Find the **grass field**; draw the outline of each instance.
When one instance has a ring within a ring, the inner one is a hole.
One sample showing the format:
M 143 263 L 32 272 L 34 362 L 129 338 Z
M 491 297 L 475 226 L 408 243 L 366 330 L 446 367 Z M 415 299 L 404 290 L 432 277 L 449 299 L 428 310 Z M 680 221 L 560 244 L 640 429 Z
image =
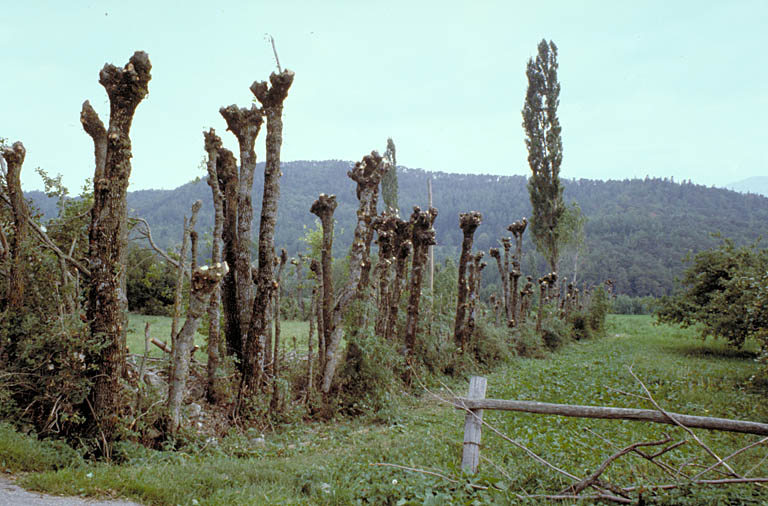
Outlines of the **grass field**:
M 163 316 L 149 316 L 131 313 L 129 319 L 127 342 L 130 353 L 144 354 L 145 330 L 146 323 L 150 323 L 150 336 L 167 343 L 171 342 L 170 338 L 172 325 L 172 318 Z M 293 337 L 296 337 L 296 346 L 299 352 L 306 352 L 307 347 L 308 323 L 300 321 L 282 321 L 281 326 L 281 349 L 285 351 L 293 351 L 294 347 Z M 201 348 L 195 355 L 195 359 L 203 363 L 207 361 L 207 356 L 205 352 L 206 336 L 199 331 L 207 332 L 207 328 L 200 328 L 195 337 L 195 343 Z M 160 357 L 164 354 L 158 347 L 150 344 L 149 351 L 151 357 Z M 184 321 L 182 318 L 179 323 L 179 329 Z
M 72 464 L 55 471 L 57 451 L 25 451 L 17 448 L 30 442 L 0 429 L 0 460 L 11 470 L 37 471 L 21 476 L 21 485 L 58 494 L 91 495 L 118 495 L 152 505 L 331 504 L 541 504 L 543 499 L 521 499 L 518 494 L 555 493 L 572 482 L 531 459 L 523 450 L 484 430 L 481 467 L 474 477 L 463 476 L 459 470 L 464 415 L 427 395 L 404 397 L 378 419 L 342 419 L 326 423 L 298 423 L 267 433 L 263 441 L 255 434 L 233 434 L 214 443 L 210 441 L 187 447 L 183 452 L 165 452 L 122 448 L 130 456 L 123 465 L 89 464 L 73 458 Z M 488 397 L 584 404 L 650 408 L 648 402 L 633 396 L 643 392 L 629 373 L 630 366 L 664 408 L 679 413 L 737 418 L 768 423 L 768 391 L 751 386 L 749 380 L 758 367 L 752 359 L 753 348 L 735 352 L 717 341 L 699 339 L 690 331 L 667 326 L 653 326 L 649 317 L 610 316 L 606 337 L 571 344 L 542 360 L 517 358 L 488 376 Z M 695 474 L 694 461 L 712 462 L 684 431 L 673 426 L 624 421 L 592 420 L 486 411 L 484 418 L 513 440 L 574 475 L 584 477 L 617 449 L 635 442 L 661 439 L 665 435 L 690 441 L 664 457 L 672 468 Z M 724 487 L 690 488 L 643 496 L 649 504 L 767 504 L 768 489 L 752 485 L 731 485 Z M 623 486 L 675 481 L 643 460 L 628 454 L 612 465 L 602 477 Z M 759 438 L 754 436 L 696 430 L 699 437 L 721 458 Z M 728 460 L 734 468 L 752 476 L 768 476 L 768 449 L 764 444 Z M 440 477 L 379 464 L 391 464 L 444 474 Z M 460 393 L 466 392 L 466 378 L 448 385 Z M 429 388 L 442 396 L 450 393 L 437 384 Z

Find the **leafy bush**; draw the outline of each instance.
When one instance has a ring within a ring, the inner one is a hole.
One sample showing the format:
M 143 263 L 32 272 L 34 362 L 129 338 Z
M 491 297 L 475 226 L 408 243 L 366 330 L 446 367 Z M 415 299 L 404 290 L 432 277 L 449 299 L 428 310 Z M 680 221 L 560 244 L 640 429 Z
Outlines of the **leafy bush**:
M 571 326 L 574 339 L 579 340 L 588 339 L 592 337 L 592 328 L 591 328 L 588 314 L 581 311 L 572 311 L 568 317 L 568 322 Z
M 368 328 L 353 328 L 354 314 L 359 314 L 362 304 L 356 304 L 346 322 L 347 355 L 338 374 L 338 406 L 344 413 L 355 415 L 377 413 L 390 407 L 396 388 L 405 370 L 403 356 L 395 343 L 388 342 L 378 336 Z
M 682 279 L 684 291 L 674 296 L 662 298 L 656 317 L 659 322 L 678 323 L 685 327 L 701 324 L 701 335 L 726 338 L 732 346 L 740 348 L 748 337 L 758 338 L 765 344 L 768 340 L 768 255 L 768 249 L 758 250 L 755 244 L 738 248 L 729 240 L 725 240 L 718 248 L 702 251 L 694 256 Z
M 605 321 L 607 315 L 611 307 L 611 303 L 609 295 L 603 287 L 599 286 L 592 293 L 587 315 L 589 326 L 593 331 L 599 335 L 602 335 L 604 331 Z

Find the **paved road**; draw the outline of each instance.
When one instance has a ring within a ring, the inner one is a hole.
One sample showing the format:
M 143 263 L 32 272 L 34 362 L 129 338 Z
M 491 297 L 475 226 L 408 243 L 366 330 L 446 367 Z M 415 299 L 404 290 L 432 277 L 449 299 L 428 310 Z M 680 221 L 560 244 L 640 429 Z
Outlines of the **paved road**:
M 34 492 L 30 492 L 14 484 L 13 481 L 4 476 L 0 475 L 0 506 L 140 506 L 135 503 L 122 501 L 100 501 L 83 499 L 78 497 L 66 497 L 46 495 Z

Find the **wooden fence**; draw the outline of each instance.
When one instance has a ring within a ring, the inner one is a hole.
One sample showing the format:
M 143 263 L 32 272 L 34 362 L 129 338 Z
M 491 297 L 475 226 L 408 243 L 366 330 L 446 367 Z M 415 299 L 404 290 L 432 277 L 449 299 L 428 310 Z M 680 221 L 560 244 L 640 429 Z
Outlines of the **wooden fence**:
M 632 420 L 685 426 L 691 428 L 736 432 L 768 436 L 768 424 L 748 421 L 686 415 L 654 410 L 572 405 L 513 400 L 485 399 L 487 381 L 485 377 L 473 376 L 470 380 L 468 396 L 464 398 L 453 398 L 455 407 L 466 411 L 462 463 L 462 470 L 474 473 L 478 468 L 482 426 L 483 410 L 487 409 L 586 418 Z

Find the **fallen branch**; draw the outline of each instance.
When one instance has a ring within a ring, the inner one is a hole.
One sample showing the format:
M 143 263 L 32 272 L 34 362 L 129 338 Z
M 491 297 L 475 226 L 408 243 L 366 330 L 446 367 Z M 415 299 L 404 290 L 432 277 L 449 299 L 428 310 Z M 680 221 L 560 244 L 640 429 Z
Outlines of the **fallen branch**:
M 682 416 L 666 412 L 655 400 L 645 385 L 634 373 L 630 365 L 628 369 L 633 378 L 639 383 L 645 392 L 650 402 L 663 414 L 676 425 L 677 425 L 690 434 L 693 439 L 708 453 L 727 469 L 735 476 L 741 478 L 738 474 L 713 451 L 699 439 L 689 426 L 696 426 L 689 423 L 685 423 L 681 420 Z M 755 422 L 741 422 L 732 420 L 729 422 L 734 422 L 747 424 L 751 424 Z M 761 435 L 768 435 L 768 432 L 762 433 L 761 431 Z M 768 427 L 766 424 L 757 424 L 762 425 Z M 712 419 L 715 420 L 725 420 L 723 419 Z M 740 433 L 745 431 L 736 431 Z M 718 429 L 721 430 L 728 430 L 726 429 Z
M 672 438 L 666 437 L 665 439 L 656 441 L 646 442 L 638 442 L 624 448 L 609 457 L 599 466 L 597 470 L 577 483 L 570 486 L 561 492 L 561 495 L 570 490 L 575 497 L 582 491 L 596 482 L 599 477 L 607 468 L 611 463 L 620 457 L 629 453 L 640 447 L 651 446 L 657 446 L 666 444 L 672 441 Z

